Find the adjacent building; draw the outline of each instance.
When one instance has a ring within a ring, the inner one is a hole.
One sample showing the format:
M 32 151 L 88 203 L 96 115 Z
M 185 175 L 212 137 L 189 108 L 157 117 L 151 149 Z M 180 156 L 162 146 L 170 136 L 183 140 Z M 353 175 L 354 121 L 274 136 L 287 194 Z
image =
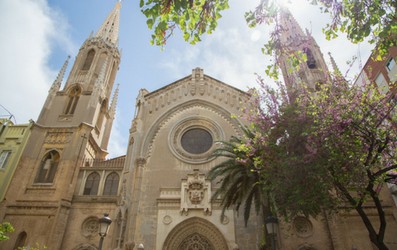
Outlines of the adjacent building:
M 14 175 L 17 165 L 19 162 L 22 153 L 25 147 L 30 134 L 30 129 L 33 123 L 14 125 L 12 121 L 8 118 L 0 119 L 0 205 L 3 200 L 5 196 L 7 190 Z

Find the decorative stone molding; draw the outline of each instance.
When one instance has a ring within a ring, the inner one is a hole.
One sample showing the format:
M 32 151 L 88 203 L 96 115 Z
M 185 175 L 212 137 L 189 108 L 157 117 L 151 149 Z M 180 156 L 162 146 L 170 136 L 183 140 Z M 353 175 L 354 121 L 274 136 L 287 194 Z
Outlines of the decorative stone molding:
M 213 141 L 221 141 L 225 138 L 219 125 L 212 121 L 206 118 L 202 117 L 194 117 L 189 117 L 176 124 L 172 129 L 169 135 L 169 139 L 168 141 L 171 151 L 176 157 L 185 162 L 193 164 L 201 164 L 212 160 L 211 156 L 214 146 Z M 182 144 L 182 138 L 186 132 L 193 129 L 200 129 L 207 132 L 210 136 L 212 140 L 212 145 L 209 149 L 199 153 L 192 153 L 187 151 Z
M 153 124 L 146 138 L 143 148 L 147 150 L 145 154 L 146 158 L 149 158 L 152 152 L 152 147 L 158 133 L 167 123 L 175 119 L 175 117 L 180 115 L 186 112 L 190 112 L 194 110 L 200 113 L 209 111 L 223 118 L 233 129 L 235 135 L 240 136 L 241 134 L 241 125 L 236 119 L 232 119 L 232 114 L 226 110 L 220 107 L 210 103 L 203 101 L 195 100 L 183 104 L 175 108 L 169 110 L 161 116 L 155 124 Z M 220 140 L 224 140 L 223 136 Z
M 85 243 L 81 244 L 74 248 L 73 250 L 97 250 L 97 247 L 96 246 L 91 244 L 90 244 Z
M 189 209 L 202 209 L 205 215 L 211 215 L 212 211 L 210 200 L 211 198 L 211 182 L 205 179 L 205 174 L 201 173 L 196 169 L 194 173 L 188 174 L 187 179 L 182 180 L 181 191 L 181 209 L 180 207 L 181 214 L 188 214 Z
M 169 233 L 165 241 L 162 250 L 180 250 L 191 249 L 185 246 L 191 246 L 191 244 L 195 243 L 200 247 L 196 249 L 215 250 L 225 250 L 229 249 L 229 248 L 225 239 L 221 232 L 211 223 L 203 219 L 197 217 L 193 217 L 182 222 L 175 226 L 173 230 Z
M 138 158 L 137 160 L 136 158 L 136 163 L 138 167 L 144 167 L 146 163 L 146 159 L 144 158 Z
M 223 225 L 227 225 L 230 221 L 230 219 L 225 215 L 222 217 L 224 218 L 220 217 L 220 221 Z
M 125 245 L 125 250 L 134 250 L 135 244 L 134 242 L 127 242 Z
M 47 134 L 44 142 L 48 144 L 65 144 L 71 141 L 72 132 L 60 131 L 49 131 Z
M 201 69 L 194 69 L 191 78 L 184 79 L 174 84 L 172 84 L 155 92 L 149 94 L 145 96 L 149 109 L 149 114 L 153 114 L 165 107 L 184 97 L 189 96 L 208 98 L 219 101 L 221 105 L 224 104 L 233 109 L 238 110 L 240 109 L 240 103 L 249 98 L 249 94 L 240 90 L 231 87 L 219 81 L 204 75 Z
M 168 215 L 167 215 L 163 217 L 163 223 L 166 225 L 170 225 L 168 224 L 172 223 L 172 217 Z
M 313 233 L 313 226 L 309 219 L 305 218 L 307 217 L 300 216 L 296 216 L 298 217 L 295 217 L 292 224 L 293 224 L 293 228 L 297 235 L 297 236 L 302 237 L 308 237 L 312 235 Z
M 306 243 L 305 244 L 298 246 L 297 250 L 315 250 L 317 249 L 312 246 Z
M 99 225 L 98 218 L 96 217 L 88 217 L 83 223 L 81 228 L 81 232 L 83 236 L 87 238 L 91 238 L 97 235 L 99 229 Z

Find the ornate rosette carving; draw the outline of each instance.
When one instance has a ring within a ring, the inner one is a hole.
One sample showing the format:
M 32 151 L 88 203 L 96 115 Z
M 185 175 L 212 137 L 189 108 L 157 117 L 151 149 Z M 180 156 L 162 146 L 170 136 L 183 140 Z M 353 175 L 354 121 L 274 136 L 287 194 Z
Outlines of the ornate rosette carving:
M 166 225 L 170 225 L 168 224 L 172 223 L 172 217 L 168 215 L 167 215 L 163 217 L 163 223 Z
M 83 236 L 89 238 L 97 235 L 98 234 L 99 226 L 98 218 L 96 217 L 88 217 L 83 223 L 81 228 Z
M 301 237 L 308 237 L 312 235 L 313 233 L 313 226 L 309 219 L 306 218 L 302 216 L 297 216 L 293 221 L 293 228 L 297 235 Z

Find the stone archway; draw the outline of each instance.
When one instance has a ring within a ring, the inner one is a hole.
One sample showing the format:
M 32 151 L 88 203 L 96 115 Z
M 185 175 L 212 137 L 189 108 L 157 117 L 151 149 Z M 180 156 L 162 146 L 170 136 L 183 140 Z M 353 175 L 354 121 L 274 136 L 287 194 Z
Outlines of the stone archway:
M 99 249 L 95 246 L 91 244 L 90 244 L 85 243 L 81 244 L 75 247 L 73 250 L 95 250 Z
M 195 217 L 186 220 L 178 224 L 168 235 L 165 241 L 163 246 L 163 250 L 229 250 L 227 243 L 222 233 L 211 223 L 201 218 Z

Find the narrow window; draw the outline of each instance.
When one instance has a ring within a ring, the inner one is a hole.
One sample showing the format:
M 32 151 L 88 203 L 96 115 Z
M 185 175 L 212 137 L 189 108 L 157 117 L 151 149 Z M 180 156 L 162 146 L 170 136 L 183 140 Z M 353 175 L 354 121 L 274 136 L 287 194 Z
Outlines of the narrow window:
M 80 87 L 76 86 L 72 88 L 69 93 L 69 99 L 65 110 L 65 114 L 73 114 L 76 108 L 81 92 L 81 91 Z
M 0 155 L 0 169 L 5 169 L 6 166 L 9 158 L 11 154 L 11 151 L 3 151 Z
M 27 237 L 27 233 L 24 231 L 20 233 L 19 234 L 17 238 L 13 249 L 19 249 L 24 247 L 26 242 Z
M 98 173 L 94 172 L 95 173 L 92 173 L 87 177 L 84 189 L 83 195 L 97 195 L 98 191 L 99 183 L 100 179 L 100 175 Z
M 106 179 L 105 184 L 103 195 L 117 195 L 118 188 L 119 182 L 119 176 L 117 173 L 113 172 L 114 173 L 109 174 Z
M 389 90 L 389 85 L 384 76 L 383 73 L 381 73 L 376 77 L 375 81 L 377 85 L 379 90 L 382 94 L 386 94 Z
M 106 52 L 100 54 L 98 59 L 96 63 L 95 73 L 98 77 L 101 71 L 104 66 L 105 61 L 106 61 L 108 56 Z M 106 73 L 108 68 L 109 68 L 108 65 L 105 66 L 108 66 L 104 69 L 105 71 Z
M 36 177 L 35 183 L 52 183 L 54 179 L 57 169 L 59 162 L 60 156 L 58 152 L 54 150 L 52 150 L 46 154 L 41 162 L 39 171 Z
M 307 62 L 307 66 L 311 69 L 315 69 L 316 67 L 316 62 L 314 57 L 313 54 L 309 48 L 306 48 L 303 50 L 306 55 L 307 59 L 306 64 Z
M 392 71 L 393 69 L 396 65 L 396 60 L 395 62 L 394 58 L 390 58 L 387 63 L 386 65 L 386 69 L 387 67 L 388 71 Z
M 108 101 L 104 100 L 101 105 L 101 107 L 98 117 L 97 121 L 96 126 L 98 129 L 100 131 L 102 127 L 103 122 L 107 109 L 107 102 Z
M 95 51 L 96 50 L 92 49 L 87 53 L 87 56 L 82 68 L 82 70 L 89 70 L 93 61 L 95 55 Z

